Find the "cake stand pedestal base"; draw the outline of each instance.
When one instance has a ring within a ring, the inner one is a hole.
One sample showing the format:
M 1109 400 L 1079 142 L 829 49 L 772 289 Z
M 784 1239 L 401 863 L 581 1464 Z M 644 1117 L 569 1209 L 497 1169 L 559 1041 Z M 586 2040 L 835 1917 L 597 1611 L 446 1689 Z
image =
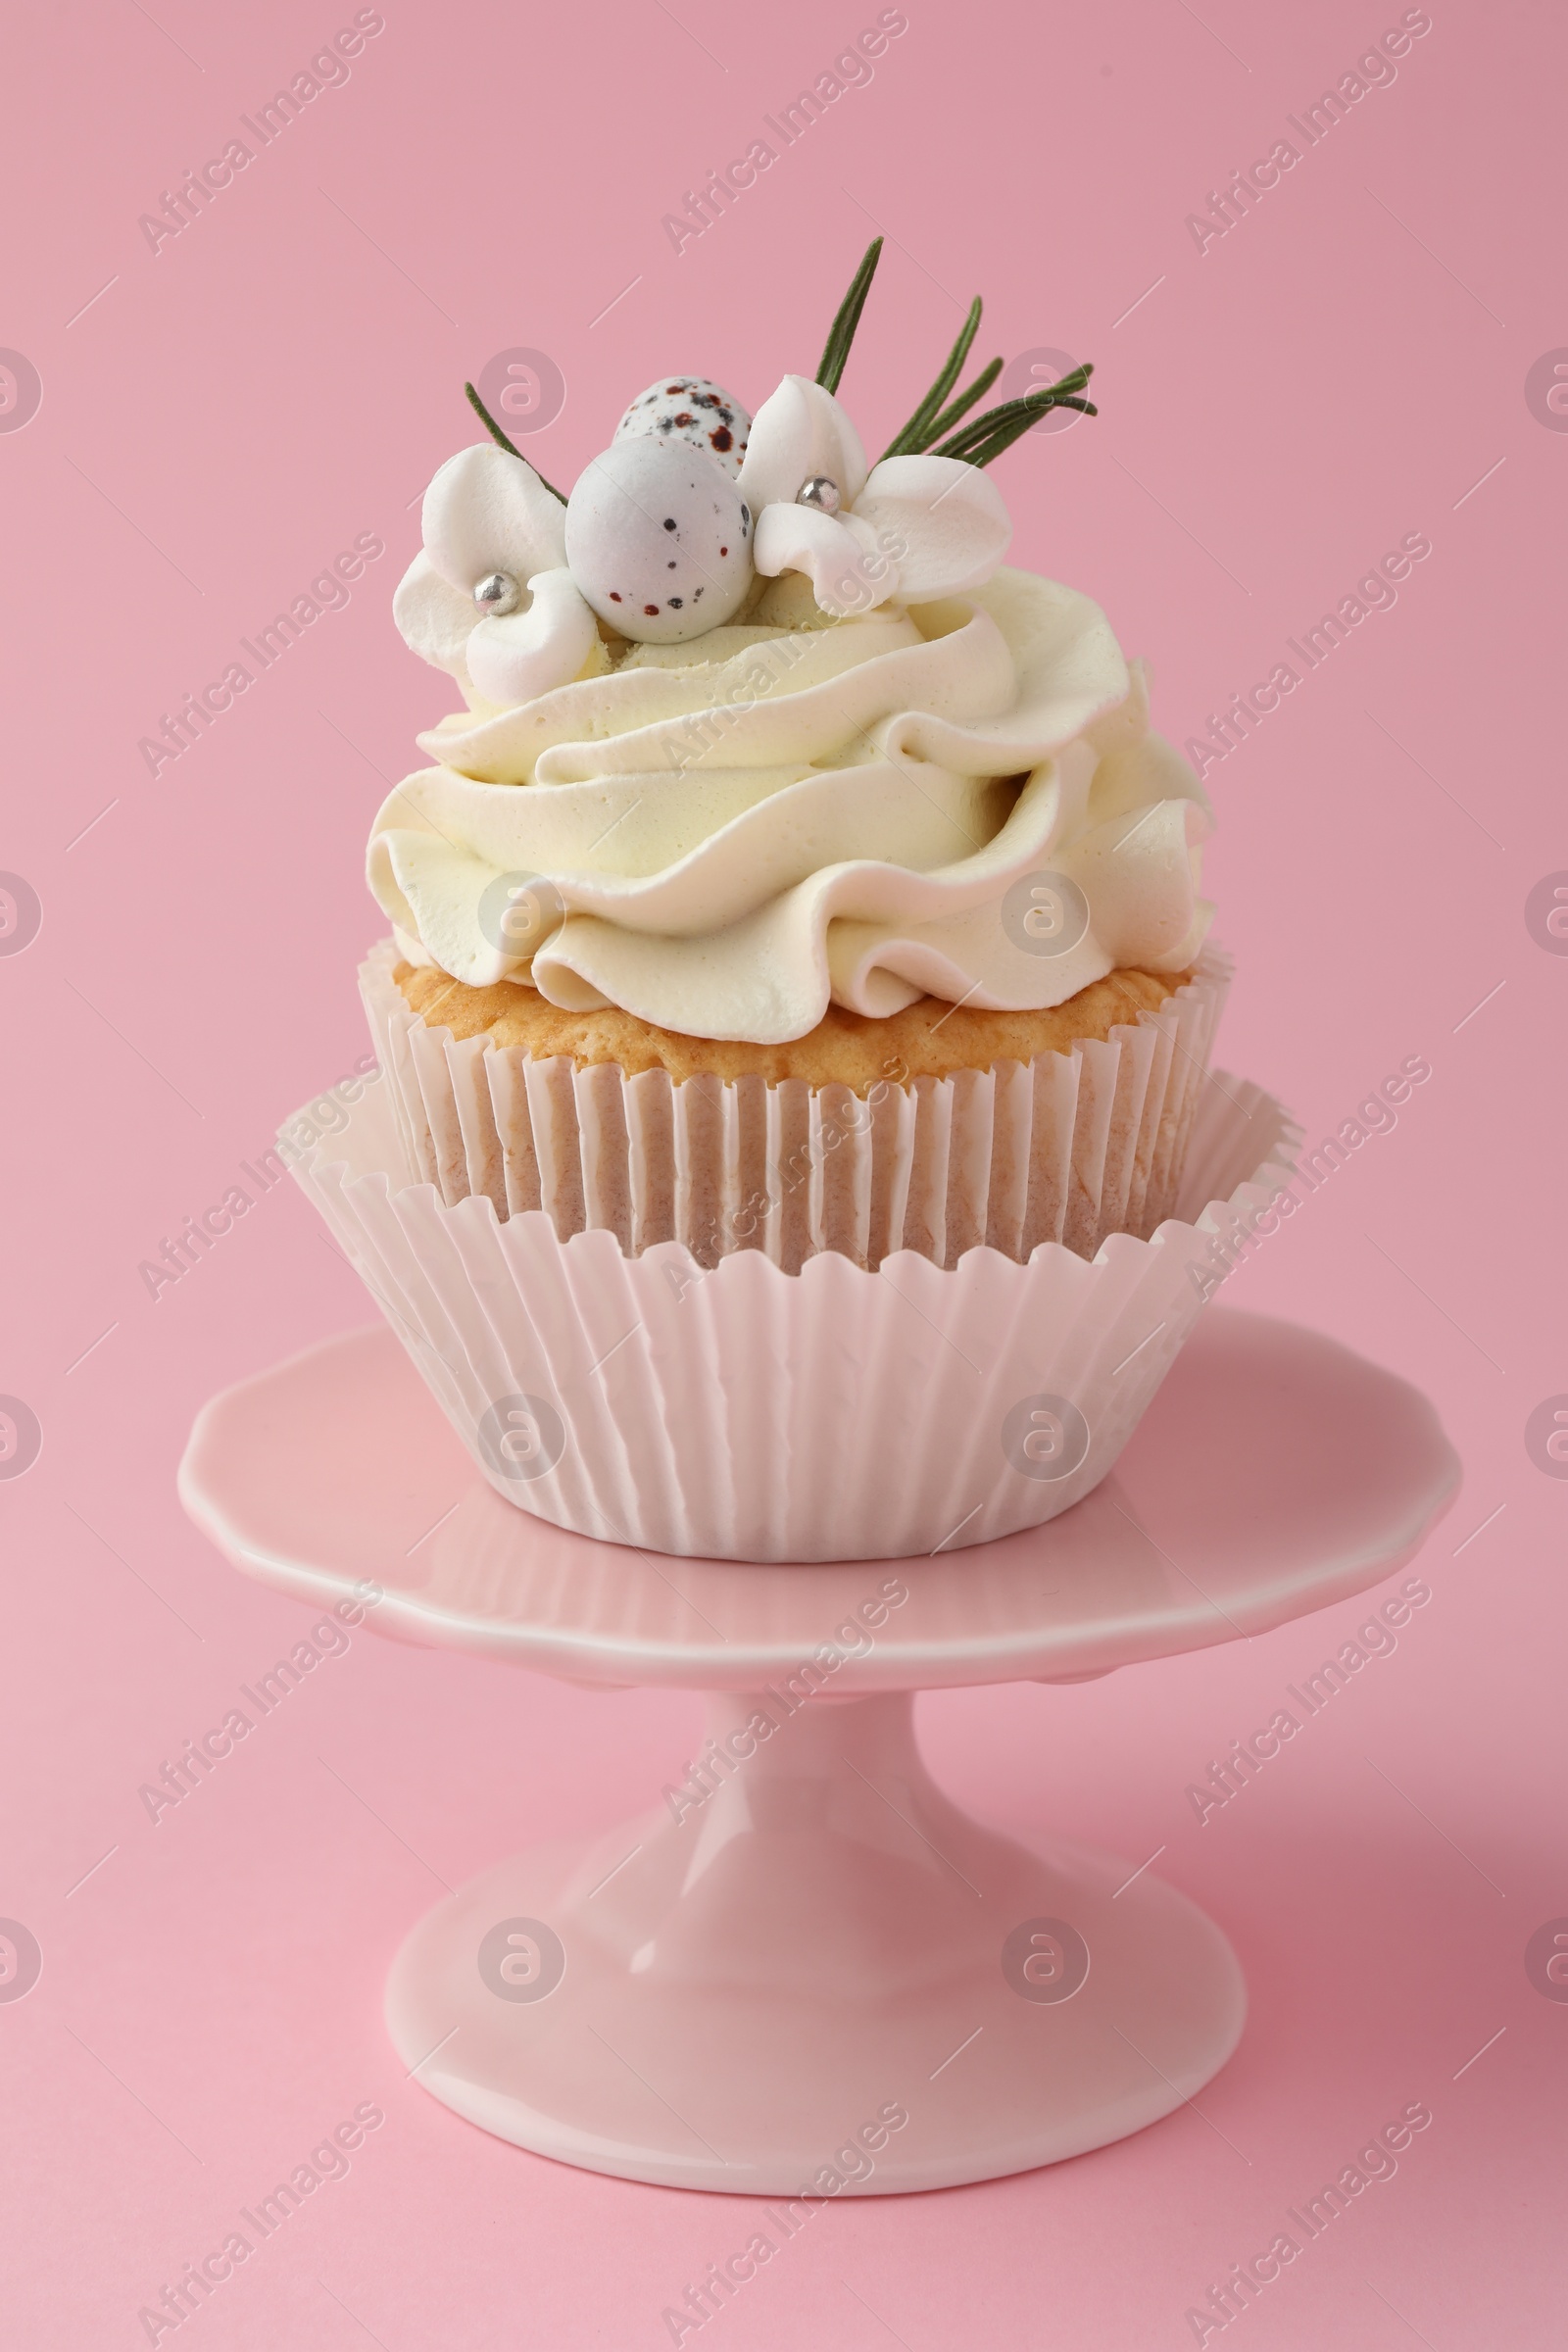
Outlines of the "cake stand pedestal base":
M 400 1949 L 387 1991 L 388 2028 L 404 2062 L 433 2095 L 493 2134 L 580 2167 L 664 2184 L 781 2197 L 926 2189 L 1011 2174 L 1102 2145 L 1163 2116 L 1200 2089 L 1236 2047 L 1246 2011 L 1242 1973 L 1222 1934 L 1178 1891 L 1110 1858 L 1054 1845 L 1034 1852 L 969 1819 L 934 1785 L 917 1754 L 910 1693 L 798 1702 L 778 1688 L 710 1699 L 710 1741 L 751 1751 L 666 1792 L 659 1810 L 589 1846 L 541 1846 L 487 1871 L 430 1912 Z
M 453 2110 L 507 2140 L 588 2169 L 653 2182 L 785 2198 L 918 2190 L 1010 2174 L 1107 2143 L 1172 2111 L 1223 2066 L 1243 2027 L 1244 1982 L 1225 1937 L 1193 1904 L 1142 1866 L 1058 1846 L 1026 1847 L 969 1819 L 931 1782 L 913 1741 L 915 1690 L 1016 1682 L 1068 1683 L 1260 1633 L 1360 1592 L 1411 1558 L 1455 1492 L 1459 1466 L 1424 1397 L 1332 1342 L 1283 1323 L 1209 1308 L 1109 1478 L 1052 1523 L 995 1543 L 922 1559 L 777 1566 L 654 1556 L 560 1531 L 491 1491 L 389 1331 L 350 1334 L 226 1392 L 203 1408 L 180 1473 L 185 1504 L 229 1559 L 270 1584 L 396 1638 L 514 1661 L 604 1691 L 635 1685 L 704 1690 L 712 1712 L 702 1751 L 646 1817 L 588 1846 L 539 1845 L 464 1886 L 412 1931 L 386 1992 L 389 2029 L 409 2073 Z

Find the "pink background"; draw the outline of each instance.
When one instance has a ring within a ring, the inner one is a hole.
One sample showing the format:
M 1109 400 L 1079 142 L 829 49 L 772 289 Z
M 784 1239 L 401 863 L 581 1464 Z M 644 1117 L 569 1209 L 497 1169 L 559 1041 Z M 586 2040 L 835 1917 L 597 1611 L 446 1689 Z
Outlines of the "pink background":
M 1095 1687 L 932 1696 L 920 1716 L 938 1776 L 986 1817 L 1149 1855 L 1225 1926 L 1249 1970 L 1252 2017 L 1240 2052 L 1200 2104 L 1123 2145 L 1003 2184 L 835 2208 L 712 2325 L 733 2350 L 1191 2343 L 1183 2312 L 1412 2099 L 1434 2127 L 1246 2316 L 1252 2348 L 1556 2343 L 1567 2014 L 1527 1981 L 1526 1939 L 1568 1907 L 1562 1830 L 1562 1486 L 1526 1453 L 1526 1417 L 1568 1385 L 1556 1196 L 1566 960 L 1526 929 L 1527 894 L 1568 861 L 1555 736 L 1565 440 L 1526 374 L 1568 340 L 1560 245 L 1561 12 L 1433 2 L 1431 31 L 1242 222 L 1200 254 L 1184 221 L 1400 17 L 1397 5 L 1012 10 L 908 0 L 908 29 L 718 223 L 676 255 L 660 221 L 877 16 L 836 0 L 787 10 L 417 8 L 396 0 L 353 66 L 182 233 L 152 253 L 137 219 L 291 77 L 353 8 L 76 4 L 15 17 L 0 168 L 11 233 L 0 338 L 39 370 L 42 408 L 0 444 L 8 531 L 0 638 L 11 674 L 0 860 L 39 894 L 42 932 L 0 965 L 10 1139 L 1 1384 L 38 1415 L 43 1453 L 0 1493 L 6 1642 L 0 1909 L 38 1936 L 43 1977 L 0 2017 L 6 2342 L 72 2351 L 144 2342 L 136 2312 L 364 2100 L 386 2125 L 191 2324 L 211 2347 L 656 2346 L 662 2307 L 747 2233 L 735 2202 L 593 2179 L 472 2131 L 402 2079 L 377 2015 L 388 1956 L 439 1888 L 535 1837 L 634 1812 L 690 1749 L 697 1702 L 676 1693 L 605 1697 L 361 1636 L 190 1800 L 153 1826 L 136 1791 L 305 1629 L 305 1612 L 229 1572 L 179 1513 L 172 1472 L 193 1413 L 210 1392 L 368 1313 L 293 1185 L 281 1186 L 156 1301 L 137 1268 L 365 1049 L 352 971 L 379 925 L 358 876 L 368 821 L 444 695 L 396 639 L 387 609 L 429 472 L 472 436 L 460 383 L 510 345 L 551 354 L 567 398 L 528 454 L 567 484 L 658 368 L 709 370 L 755 407 L 787 368 L 808 371 L 874 221 L 890 242 L 844 394 L 873 447 L 908 413 L 977 288 L 990 305 L 977 353 L 1054 346 L 1096 361 L 1102 415 L 1002 459 L 1018 561 L 1087 588 L 1156 669 L 1156 722 L 1182 742 L 1412 531 L 1432 556 L 1209 776 L 1221 825 L 1208 871 L 1240 973 L 1221 1056 L 1283 1094 L 1316 1142 L 1409 1054 L 1434 1074 L 1227 1292 L 1324 1328 L 1428 1388 L 1466 1459 L 1466 1491 L 1422 1559 L 1434 1602 L 1243 1797 L 1200 1827 L 1183 1790 L 1363 1619 L 1356 1608 Z M 150 777 L 137 743 L 362 532 L 388 552 L 191 750 Z

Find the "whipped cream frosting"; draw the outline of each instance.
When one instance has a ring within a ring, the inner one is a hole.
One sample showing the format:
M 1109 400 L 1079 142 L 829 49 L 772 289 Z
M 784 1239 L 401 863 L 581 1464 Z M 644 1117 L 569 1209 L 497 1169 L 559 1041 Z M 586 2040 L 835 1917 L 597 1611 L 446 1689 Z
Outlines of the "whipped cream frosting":
M 813 1029 L 831 1003 L 885 1017 L 926 994 L 987 1009 L 1055 1005 L 1119 965 L 1174 973 L 1196 959 L 1213 911 L 1199 896 L 1200 847 L 1211 826 L 1202 787 L 1181 757 L 1151 729 L 1143 666 L 1126 663 L 1102 611 L 1084 595 L 1018 570 L 1000 569 L 981 587 L 947 600 L 828 620 L 799 578 L 770 585 L 750 619 L 679 645 L 635 645 L 617 662 L 596 642 L 575 679 L 503 710 L 462 680 L 471 706 L 417 740 L 435 763 L 397 786 L 377 814 L 367 876 L 406 956 L 473 986 L 521 981 L 568 1010 L 614 1005 L 663 1028 L 714 1039 L 782 1043 Z M 528 885 L 545 916 L 521 956 L 494 911 L 501 878 Z M 1079 914 L 1054 941 L 1022 917 L 1036 884 Z

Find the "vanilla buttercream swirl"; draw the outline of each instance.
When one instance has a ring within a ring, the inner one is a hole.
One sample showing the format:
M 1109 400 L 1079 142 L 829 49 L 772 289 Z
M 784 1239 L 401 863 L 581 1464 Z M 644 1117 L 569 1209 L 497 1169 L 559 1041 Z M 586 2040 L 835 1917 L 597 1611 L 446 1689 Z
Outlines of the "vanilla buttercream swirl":
M 406 956 L 474 987 L 515 979 L 567 1010 L 616 1005 L 660 1027 L 712 1039 L 782 1043 L 813 1029 L 830 1003 L 884 1017 L 927 994 L 978 1008 L 1053 1006 L 1120 965 L 1175 973 L 1197 958 L 1212 910 L 1197 894 L 1208 808 L 1192 768 L 1151 728 L 1142 666 L 1127 665 L 1101 610 L 1084 595 L 1005 568 L 980 589 L 947 602 L 801 626 L 755 621 L 677 646 L 636 648 L 613 667 L 597 648 L 579 678 L 504 711 L 481 704 L 418 739 L 437 763 L 397 786 L 376 816 L 367 875 Z M 541 917 L 524 953 L 495 906 L 519 888 Z M 1034 902 L 1053 908 L 1056 929 L 1026 919 Z

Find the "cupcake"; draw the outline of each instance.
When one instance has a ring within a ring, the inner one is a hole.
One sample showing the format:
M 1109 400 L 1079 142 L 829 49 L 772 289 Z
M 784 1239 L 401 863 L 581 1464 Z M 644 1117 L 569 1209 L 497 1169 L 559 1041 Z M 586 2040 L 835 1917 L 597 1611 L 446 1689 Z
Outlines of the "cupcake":
M 812 380 L 790 373 L 753 416 L 716 382 L 672 374 L 645 390 L 564 500 L 475 406 L 493 437 L 443 466 L 423 501 L 423 540 L 393 608 L 407 643 L 455 681 L 464 706 L 418 739 L 431 763 L 394 790 L 373 822 L 367 878 L 392 929 L 361 972 L 385 1087 L 344 1158 L 302 1169 L 497 1487 L 558 1523 L 674 1550 L 803 1560 L 966 1544 L 1052 1516 L 1103 1475 L 1197 1312 L 1194 1162 L 1229 1196 L 1286 1145 L 1283 1113 L 1233 1081 L 1217 1103 L 1205 1070 L 1229 967 L 1210 945 L 1199 864 L 1211 817 L 1198 777 L 1150 725 L 1147 683 L 1089 598 L 1006 564 L 1011 523 L 988 466 L 1051 406 L 1086 411 L 1089 370 L 975 416 L 1000 361 L 958 391 L 979 304 L 932 387 L 873 466 L 837 391 L 879 250 L 870 248 Z M 906 1394 L 920 1318 L 972 1368 L 961 1405 L 932 1366 L 923 1397 Z M 942 1393 L 941 1474 L 909 1450 Z M 1104 1391 L 1108 1355 L 1131 1332 L 1142 1365 Z M 589 1374 L 607 1307 L 631 1322 Z M 945 1518 L 975 1491 L 961 1531 Z

